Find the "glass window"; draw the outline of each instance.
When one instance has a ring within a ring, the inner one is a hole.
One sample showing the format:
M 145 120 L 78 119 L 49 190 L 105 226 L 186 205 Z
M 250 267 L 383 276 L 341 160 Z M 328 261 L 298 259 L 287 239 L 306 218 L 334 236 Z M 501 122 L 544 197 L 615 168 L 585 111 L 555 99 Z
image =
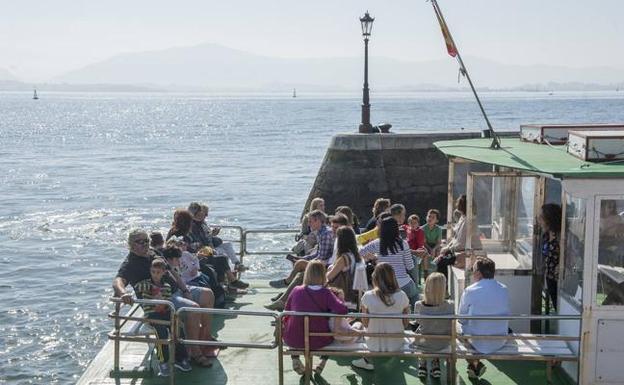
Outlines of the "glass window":
M 518 185 L 516 196 L 516 211 L 515 240 L 516 252 L 518 256 L 523 256 L 522 265 L 528 268 L 531 267 L 533 247 L 534 210 L 535 196 L 536 178 L 532 177 L 524 177 L 518 179 Z
M 624 212 L 624 199 L 601 199 L 599 206 L 600 210 L 599 215 L 598 244 L 598 266 L 597 293 L 596 300 L 599 305 L 624 305 L 624 219 L 622 215 Z
M 586 224 L 586 199 L 576 198 L 567 194 L 565 195 L 566 207 L 564 237 L 565 235 L 564 257 L 563 276 L 561 280 L 562 284 L 561 292 L 563 293 L 579 306 L 582 306 L 583 270 Z

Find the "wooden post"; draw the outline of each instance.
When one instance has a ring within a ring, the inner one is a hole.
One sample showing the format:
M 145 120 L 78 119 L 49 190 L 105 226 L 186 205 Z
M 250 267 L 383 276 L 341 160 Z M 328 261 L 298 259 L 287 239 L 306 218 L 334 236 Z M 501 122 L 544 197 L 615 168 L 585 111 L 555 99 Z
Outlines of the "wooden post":
M 115 374 L 118 374 L 120 369 L 120 339 L 119 341 L 120 333 L 120 322 L 119 317 L 120 313 L 121 303 L 117 302 L 115 304 L 115 321 L 114 321 L 116 337 L 114 341 L 114 366 L 113 370 Z
M 309 385 L 311 380 L 312 364 L 312 358 L 310 355 L 310 343 L 309 338 L 310 340 L 309 331 L 309 316 L 305 315 L 304 318 L 304 353 L 305 363 L 304 384 Z

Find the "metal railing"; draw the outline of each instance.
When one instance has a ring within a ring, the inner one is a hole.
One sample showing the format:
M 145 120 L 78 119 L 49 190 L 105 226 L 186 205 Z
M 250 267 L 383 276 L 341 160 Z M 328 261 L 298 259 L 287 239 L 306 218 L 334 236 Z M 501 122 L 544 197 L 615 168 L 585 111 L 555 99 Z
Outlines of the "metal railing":
M 547 375 L 550 375 L 551 365 L 553 361 L 578 361 L 578 353 L 573 356 L 526 355 L 496 354 L 481 354 L 458 349 L 458 342 L 465 343 L 471 339 L 488 340 L 508 340 L 580 342 L 580 336 L 552 335 L 548 334 L 519 334 L 484 336 L 480 335 L 457 334 L 458 320 L 498 320 L 502 321 L 521 320 L 581 320 L 581 315 L 509 315 L 505 316 L 421 315 L 416 314 L 382 315 L 362 313 L 353 313 L 343 314 L 287 311 L 279 313 L 266 311 L 252 311 L 221 309 L 181 307 L 176 311 L 170 311 L 170 321 L 150 320 L 135 315 L 137 307 L 133 307 L 130 313 L 122 315 L 118 312 L 123 304 L 119 298 L 112 297 L 111 301 L 115 303 L 115 310 L 108 315 L 115 320 L 115 329 L 107 335 L 115 342 L 115 355 L 114 372 L 119 376 L 119 342 L 124 341 L 150 343 L 168 343 L 170 352 L 169 363 L 171 370 L 170 385 L 175 383 L 173 365 L 175 361 L 175 343 L 189 345 L 271 350 L 278 348 L 278 368 L 279 384 L 284 385 L 284 355 L 303 354 L 306 360 L 305 367 L 304 383 L 310 384 L 313 355 L 344 356 L 368 356 L 436 358 L 446 359 L 449 365 L 447 370 L 448 382 L 454 385 L 456 380 L 456 363 L 458 359 L 470 359 L 539 360 L 548 362 Z M 197 313 L 214 315 L 263 317 L 272 318 L 274 323 L 273 340 L 267 343 L 236 341 L 210 341 L 186 339 L 180 338 L 180 318 L 186 313 Z M 368 332 L 346 333 L 338 331 L 332 332 L 310 332 L 310 317 L 340 318 L 345 316 L 362 319 L 431 320 L 445 320 L 451 322 L 450 335 L 424 335 L 406 331 L 398 333 L 378 333 Z M 403 350 L 392 352 L 376 352 L 368 350 L 311 350 L 310 345 L 310 338 L 324 336 L 338 337 L 343 336 L 398 338 L 423 338 L 429 340 L 449 340 L 449 350 L 441 352 L 430 352 L 415 349 L 407 351 Z M 282 338 L 282 323 L 285 317 L 303 317 L 304 331 L 304 347 L 287 350 Z M 160 339 L 121 333 L 121 328 L 129 321 L 166 325 L 172 326 L 169 339 Z M 173 306 L 172 302 L 161 300 L 134 300 L 138 304 L 156 305 L 164 304 L 171 310 Z
M 165 300 L 134 299 L 133 302 L 138 305 L 163 305 L 167 307 L 169 314 L 169 321 L 135 316 L 140 306 L 133 306 L 127 314 L 123 315 L 120 312 L 121 308 L 124 303 L 120 298 L 116 297 L 109 298 L 115 305 L 115 310 L 109 313 L 108 317 L 114 319 L 114 329 L 108 334 L 108 338 L 114 341 L 114 360 L 112 376 L 121 376 L 120 363 L 120 345 L 121 341 L 159 344 L 167 344 L 169 348 L 169 358 L 168 362 L 170 375 L 170 384 L 175 385 L 174 369 L 175 355 L 175 345 L 177 341 L 177 333 L 170 332 L 168 339 L 162 339 L 146 336 L 140 336 L 135 333 L 122 333 L 122 328 L 126 325 L 128 321 L 134 321 L 143 324 L 161 325 L 168 326 L 170 331 L 176 329 L 176 318 L 174 306 L 172 302 Z
M 274 228 L 262 229 L 246 229 L 241 226 L 231 225 L 223 225 L 211 224 L 210 227 L 217 227 L 224 229 L 234 230 L 238 233 L 236 238 L 221 238 L 225 242 L 237 243 L 239 246 L 237 253 L 242 263 L 245 255 L 275 255 L 286 254 L 292 252 L 290 249 L 270 250 L 249 250 L 248 248 L 250 235 L 257 234 L 298 234 L 301 229 L 278 229 Z
M 580 342 L 580 332 L 578 336 L 535 334 L 480 335 L 458 334 L 458 320 L 499 320 L 503 321 L 520 320 L 581 320 L 581 315 L 529 315 L 483 316 L 443 315 L 438 316 L 412 314 L 390 315 L 376 315 L 364 313 L 354 313 L 342 314 L 286 311 L 279 314 L 281 319 L 287 317 L 304 317 L 304 347 L 285 351 L 283 341 L 280 341 L 278 355 L 279 367 L 283 368 L 283 355 L 296 355 L 303 354 L 305 358 L 305 365 L 304 384 L 310 384 L 312 371 L 312 358 L 313 352 L 310 348 L 310 338 L 325 336 L 381 337 L 390 338 L 415 338 L 433 340 L 449 340 L 449 352 L 404 351 L 384 352 L 342 350 L 338 351 L 324 350 L 318 350 L 314 352 L 318 355 L 333 356 L 382 356 L 389 357 L 406 356 L 428 358 L 446 358 L 449 365 L 447 369 L 447 381 L 451 384 L 456 384 L 456 363 L 458 359 L 527 360 L 538 360 L 547 361 L 547 375 L 550 379 L 552 365 L 553 361 L 578 361 L 578 352 L 575 357 L 530 355 L 490 354 L 477 354 L 458 351 L 458 341 L 467 342 L 471 339 L 486 340 L 508 340 L 545 341 Z M 412 332 L 386 333 L 354 332 L 350 333 L 336 332 L 311 332 L 309 324 L 310 317 L 342 318 L 346 316 L 351 318 L 370 319 L 425 320 L 448 320 L 451 324 L 450 335 L 430 335 L 416 334 Z M 279 371 L 279 384 L 284 385 L 283 370 Z M 281 321 L 279 327 L 281 335 Z

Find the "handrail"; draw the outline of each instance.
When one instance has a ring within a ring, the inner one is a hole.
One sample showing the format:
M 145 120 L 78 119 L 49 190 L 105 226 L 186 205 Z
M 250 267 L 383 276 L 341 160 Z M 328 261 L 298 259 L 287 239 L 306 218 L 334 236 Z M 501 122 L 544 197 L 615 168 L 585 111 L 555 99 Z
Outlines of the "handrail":
M 243 232 L 244 243 L 245 247 L 244 247 L 243 251 L 245 255 L 266 255 L 283 254 L 293 252 L 290 250 L 277 250 L 251 251 L 247 249 L 248 240 L 247 238 L 248 234 L 296 234 L 301 231 L 298 229 L 282 229 L 271 228 L 267 229 L 250 229 Z
M 175 307 L 171 301 L 155 299 L 133 299 L 133 304 L 142 305 L 164 305 L 168 308 L 170 320 L 168 321 L 158 320 L 150 321 L 148 317 L 141 319 L 136 319 L 139 317 L 133 317 L 138 307 L 131 311 L 131 316 L 120 315 L 120 309 L 125 303 L 118 297 L 110 297 L 109 300 L 115 304 L 115 311 L 109 313 L 109 317 L 114 319 L 115 323 L 114 329 L 108 334 L 108 338 L 114 341 L 114 364 L 113 371 L 119 374 L 120 362 L 120 341 L 130 342 L 153 343 L 165 343 L 169 345 L 169 359 L 170 385 L 175 385 L 175 372 L 174 368 L 175 356 L 175 344 L 177 341 L 177 333 L 173 332 L 169 333 L 169 338 L 164 339 L 144 337 L 135 337 L 127 335 L 121 333 L 121 328 L 128 320 L 136 320 L 144 323 L 165 324 L 169 326 L 171 330 L 176 330 L 176 318 Z M 121 324 L 119 320 L 125 320 Z
M 234 315 L 272 317 L 277 324 L 280 317 L 278 313 L 265 311 L 251 311 L 224 309 L 187 307 L 181 307 L 176 312 L 176 316 L 179 317 L 184 313 L 199 313 L 225 315 Z M 210 346 L 220 346 L 244 348 L 248 348 L 267 349 L 272 350 L 278 346 L 278 338 L 277 333 L 274 333 L 274 338 L 271 344 L 252 343 L 242 342 L 213 341 L 197 340 L 178 338 L 178 342 L 189 345 Z
M 471 335 L 458 335 L 456 325 L 459 320 L 581 320 L 581 315 L 529 315 L 525 314 L 468 316 L 455 314 L 449 315 L 388 314 L 349 313 L 345 314 L 289 311 L 280 312 L 184 307 L 175 310 L 171 301 L 157 300 L 134 299 L 132 303 L 154 305 L 165 304 L 170 310 L 170 321 L 159 321 L 158 324 L 172 324 L 170 338 L 162 340 L 157 338 L 135 337 L 121 333 L 121 320 L 129 321 L 148 322 L 146 318 L 134 317 L 134 310 L 128 315 L 119 314 L 123 301 L 115 296 L 109 299 L 115 304 L 116 310 L 108 315 L 115 320 L 115 329 L 109 334 L 109 338 L 115 341 L 115 372 L 119 371 L 119 341 L 168 343 L 170 348 L 169 364 L 171 368 L 170 384 L 175 384 L 173 365 L 175 361 L 175 343 L 204 346 L 219 346 L 270 350 L 278 348 L 278 367 L 280 371 L 280 384 L 283 384 L 283 356 L 290 353 L 284 351 L 284 343 L 282 339 L 282 320 L 287 316 L 304 317 L 306 347 L 301 349 L 306 357 L 310 357 L 309 338 L 320 336 L 353 336 L 399 338 L 414 338 L 432 340 L 449 340 L 450 352 L 369 352 L 364 353 L 374 355 L 403 355 L 417 353 L 422 356 L 441 357 L 450 357 L 449 375 L 455 372 L 455 361 L 459 358 L 466 358 L 480 355 L 458 350 L 457 341 L 467 341 L 471 339 L 492 340 L 504 339 L 535 340 L 580 341 L 580 336 L 573 336 L 542 334 Z M 211 341 L 184 339 L 179 337 L 178 319 L 185 313 L 199 313 L 215 315 L 254 316 L 273 318 L 275 331 L 273 340 L 269 343 L 256 343 L 232 341 Z M 348 332 L 310 332 L 309 327 L 309 318 L 314 317 L 339 318 L 344 316 L 373 319 L 392 319 L 447 320 L 452 323 L 450 335 L 428 335 L 405 331 L 398 333 Z M 306 381 L 311 369 L 306 361 Z M 341 354 L 355 353 L 352 350 Z M 529 359 L 540 358 L 536 356 Z
M 481 316 L 453 315 L 385 314 L 352 313 L 344 314 L 308 312 L 286 311 L 279 314 L 281 319 L 285 316 L 294 316 L 303 317 L 304 325 L 304 347 L 291 350 L 290 352 L 284 353 L 284 342 L 280 341 L 278 354 L 280 367 L 283 367 L 283 354 L 297 354 L 302 351 L 306 359 L 304 384 L 309 384 L 311 376 L 311 360 L 310 337 L 327 336 L 359 336 L 372 337 L 428 339 L 449 340 L 450 352 L 417 352 L 420 357 L 447 357 L 449 361 L 449 367 L 447 373 L 448 379 L 451 384 L 455 384 L 456 380 L 455 372 L 457 358 L 483 357 L 493 359 L 511 359 L 515 356 L 490 354 L 477 354 L 459 351 L 456 341 L 485 340 L 506 340 L 510 339 L 527 341 L 552 340 L 566 342 L 570 341 L 579 342 L 581 337 L 577 336 L 529 334 L 480 335 L 464 334 L 458 335 L 457 324 L 460 320 L 521 320 L 542 319 L 581 320 L 581 315 L 524 315 L 491 316 L 485 315 Z M 309 327 L 309 321 L 311 317 L 318 317 L 337 318 L 346 316 L 360 318 L 387 319 L 419 319 L 448 320 L 451 324 L 451 335 L 427 335 L 404 331 L 399 333 L 339 332 L 310 332 Z M 365 355 L 394 356 L 402 356 L 414 354 L 414 352 L 366 352 Z M 322 350 L 323 354 L 342 355 L 349 355 L 355 351 L 346 351 L 334 352 Z M 279 372 L 279 384 L 284 385 L 283 372 Z M 532 359 L 540 359 L 541 355 L 527 355 Z M 547 369 L 547 377 L 550 372 L 550 365 Z M 566 357 L 565 359 L 569 360 L 574 358 Z M 578 352 L 575 358 L 578 359 Z

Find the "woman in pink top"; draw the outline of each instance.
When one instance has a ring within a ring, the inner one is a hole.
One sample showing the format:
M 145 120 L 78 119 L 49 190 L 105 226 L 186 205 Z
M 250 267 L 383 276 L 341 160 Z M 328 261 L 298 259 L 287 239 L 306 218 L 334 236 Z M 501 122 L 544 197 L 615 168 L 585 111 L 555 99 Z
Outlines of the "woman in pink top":
M 289 296 L 285 306 L 286 311 L 310 312 L 347 314 L 347 308 L 330 290 L 324 287 L 327 283 L 325 265 L 319 261 L 312 261 L 306 266 L 303 285 L 295 288 Z M 283 336 L 284 342 L 291 348 L 304 348 L 304 316 L 288 316 L 285 321 Z M 310 317 L 309 322 L 309 332 L 330 332 L 328 317 Z M 329 345 L 334 339 L 330 336 L 310 337 L 310 349 L 314 350 Z M 298 356 L 292 356 L 293 364 L 293 370 L 299 374 L 304 374 L 304 367 Z M 314 369 L 317 373 L 323 370 L 321 366 Z

